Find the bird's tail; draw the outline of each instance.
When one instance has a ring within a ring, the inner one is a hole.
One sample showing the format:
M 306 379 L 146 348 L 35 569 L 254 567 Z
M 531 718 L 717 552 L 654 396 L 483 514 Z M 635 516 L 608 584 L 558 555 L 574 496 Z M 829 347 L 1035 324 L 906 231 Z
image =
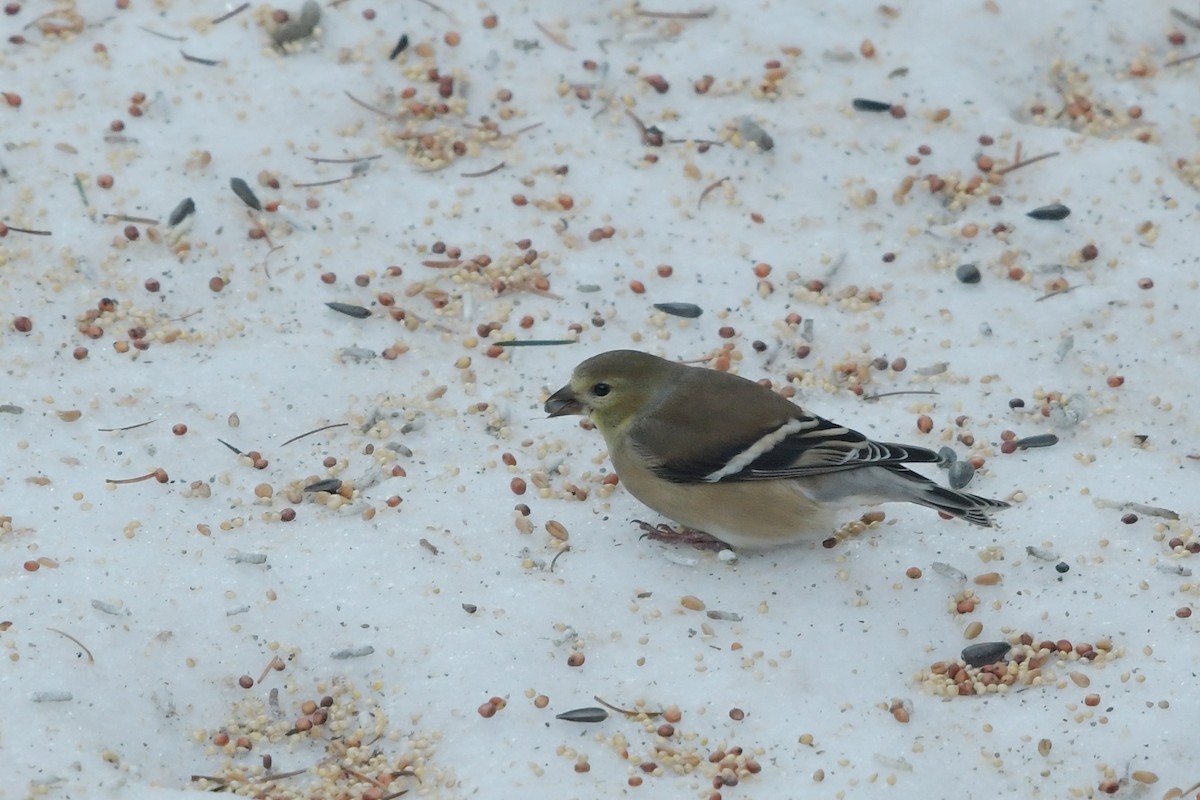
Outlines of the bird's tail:
M 1010 507 L 1008 502 L 987 498 L 940 486 L 924 476 L 899 465 L 868 467 L 809 478 L 808 482 L 817 500 L 837 502 L 851 497 L 873 503 L 894 502 L 912 502 L 983 527 L 992 527 L 991 513 Z

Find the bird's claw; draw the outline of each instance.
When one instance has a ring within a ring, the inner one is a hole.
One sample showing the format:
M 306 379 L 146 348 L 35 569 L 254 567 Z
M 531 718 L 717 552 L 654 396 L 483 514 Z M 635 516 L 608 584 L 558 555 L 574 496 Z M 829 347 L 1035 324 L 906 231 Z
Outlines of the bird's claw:
M 674 544 L 685 544 L 699 550 L 707 550 L 717 552 L 733 549 L 730 545 L 705 532 L 691 529 L 676 529 L 664 523 L 653 525 L 641 520 L 633 520 L 634 524 L 638 526 L 643 532 L 638 540 L 647 539 Z

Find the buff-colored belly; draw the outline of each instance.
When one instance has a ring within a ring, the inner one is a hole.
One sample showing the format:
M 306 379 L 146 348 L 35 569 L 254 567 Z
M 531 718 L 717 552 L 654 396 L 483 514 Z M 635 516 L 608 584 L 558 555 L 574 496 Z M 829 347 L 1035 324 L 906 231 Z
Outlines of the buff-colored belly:
M 820 507 L 803 491 L 798 482 L 789 480 L 700 484 L 681 484 L 665 482 L 630 460 L 613 453 L 612 460 L 623 485 L 643 504 L 688 528 L 705 532 L 737 548 L 764 548 L 792 542 L 810 534 L 826 534 L 832 530 L 832 516 Z

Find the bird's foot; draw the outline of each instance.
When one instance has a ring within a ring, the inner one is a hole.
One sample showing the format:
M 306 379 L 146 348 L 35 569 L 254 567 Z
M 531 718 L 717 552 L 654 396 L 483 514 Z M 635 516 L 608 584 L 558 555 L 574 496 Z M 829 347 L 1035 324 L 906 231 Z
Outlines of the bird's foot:
M 634 524 L 638 526 L 643 532 L 640 538 L 674 544 L 682 544 L 689 545 L 698 550 L 706 550 L 718 552 L 733 549 L 730 545 L 705 532 L 691 529 L 677 529 L 663 523 L 655 525 L 639 520 L 633 520 Z

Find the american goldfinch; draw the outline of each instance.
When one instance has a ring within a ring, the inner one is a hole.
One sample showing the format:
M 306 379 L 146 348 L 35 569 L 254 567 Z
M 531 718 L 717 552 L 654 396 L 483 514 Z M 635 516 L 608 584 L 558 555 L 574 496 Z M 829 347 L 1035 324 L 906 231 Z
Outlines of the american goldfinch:
M 680 364 L 638 351 L 614 350 L 589 358 L 575 368 L 570 383 L 552 394 L 544 405 L 549 416 L 588 415 L 605 438 L 612 464 L 622 484 L 643 504 L 692 530 L 701 531 L 735 548 L 761 548 L 792 542 L 809 533 L 832 530 L 831 508 L 851 499 L 867 503 L 903 501 L 924 505 L 981 526 L 991 526 L 989 512 L 1006 508 L 1010 504 L 945 488 L 903 466 L 908 463 L 939 463 L 941 456 L 926 448 L 872 441 L 862 434 L 812 414 L 754 381 L 723 372 Z

